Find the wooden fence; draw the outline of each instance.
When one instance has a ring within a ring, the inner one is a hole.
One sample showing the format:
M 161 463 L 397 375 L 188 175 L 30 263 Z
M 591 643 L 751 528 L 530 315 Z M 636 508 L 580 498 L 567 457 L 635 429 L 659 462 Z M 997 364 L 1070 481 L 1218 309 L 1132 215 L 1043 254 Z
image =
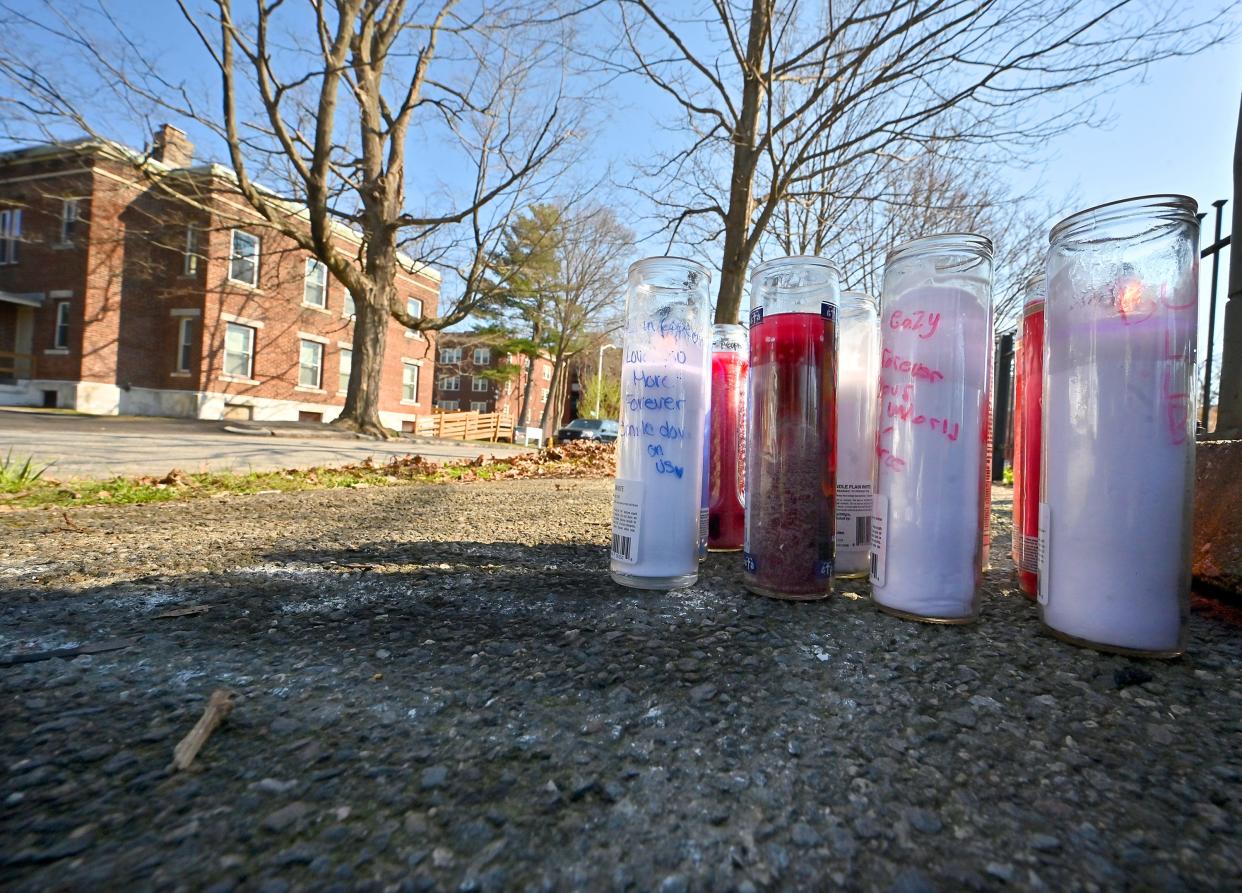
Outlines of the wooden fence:
M 413 430 L 406 431 L 417 436 L 437 437 L 462 440 L 488 440 L 494 442 L 500 440 L 513 441 L 514 427 L 511 417 L 506 414 L 471 412 L 440 412 L 429 416 L 419 417 L 414 424 Z

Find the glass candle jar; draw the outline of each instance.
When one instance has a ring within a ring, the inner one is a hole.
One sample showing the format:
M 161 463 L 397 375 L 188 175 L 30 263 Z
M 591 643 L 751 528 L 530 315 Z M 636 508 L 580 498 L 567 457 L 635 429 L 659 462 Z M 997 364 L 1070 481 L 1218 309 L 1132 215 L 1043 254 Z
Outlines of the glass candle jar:
M 709 352 L 710 272 L 699 263 L 681 258 L 655 257 L 636 262 L 629 268 L 623 352 L 621 414 L 617 456 L 610 571 L 614 581 L 635 588 L 670 589 L 692 585 L 697 579 L 703 481 Z
M 986 519 L 988 417 L 992 342 L 992 246 L 988 239 L 971 233 L 924 237 L 895 247 L 888 255 L 881 300 L 881 360 L 875 508 L 873 515 L 872 595 L 879 608 L 902 617 L 944 623 L 969 622 L 977 617 L 983 561 L 982 532 Z
M 1011 516 L 1012 520 L 1011 541 L 1011 556 L 1016 573 L 1020 565 L 1021 545 L 1021 505 L 1022 482 L 1020 463 L 1023 433 L 1023 345 L 1020 324 L 1014 340 L 1014 357 L 1012 429 L 1012 454 L 1011 458 L 1012 486 Z
M 713 327 L 711 367 L 711 411 L 709 476 L 710 480 L 708 548 L 714 551 L 735 551 L 742 548 L 744 537 L 744 434 L 748 364 L 747 333 L 740 324 L 718 324 Z
M 1015 516 L 1020 536 L 1018 567 L 1019 589 L 1032 600 L 1036 593 L 1041 447 L 1045 282 L 1044 275 L 1037 275 L 1025 287 L 1022 327 L 1023 343 L 1029 346 L 1021 358 L 1022 399 L 1018 405 L 1022 416 L 1023 441 L 1015 464 L 1020 467 L 1023 483 L 1021 491 L 1014 489 Z
M 1039 508 L 1039 605 L 1042 620 L 1055 634 L 1078 644 L 1135 655 L 1174 656 L 1184 651 L 1190 575 L 1191 518 L 1194 471 L 1194 371 L 1198 301 L 1198 230 L 1195 200 L 1177 194 L 1120 200 L 1072 215 L 1052 228 L 1047 263 L 1044 348 L 1042 503 Z
M 753 592 L 777 598 L 822 599 L 831 593 L 835 531 L 836 319 L 839 302 L 838 270 L 826 260 L 814 257 L 789 257 L 763 263 L 752 272 L 750 330 L 750 392 L 746 449 L 747 470 L 745 524 L 744 585 Z
M 878 305 L 875 298 L 860 292 L 846 291 L 841 294 L 838 355 L 835 532 L 835 550 L 834 577 L 850 579 L 867 577 L 869 565 L 880 347 Z

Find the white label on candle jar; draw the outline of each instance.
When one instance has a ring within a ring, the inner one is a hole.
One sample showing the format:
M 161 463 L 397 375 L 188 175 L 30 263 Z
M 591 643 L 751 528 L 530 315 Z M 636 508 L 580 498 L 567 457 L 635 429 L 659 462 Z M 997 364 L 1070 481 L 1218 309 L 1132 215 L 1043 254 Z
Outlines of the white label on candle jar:
M 886 556 L 886 533 L 888 510 L 888 498 L 877 494 L 873 499 L 873 506 L 871 522 L 871 557 L 870 580 L 873 585 L 883 586 L 885 578 Z
M 1038 519 L 1037 569 L 1038 577 L 1038 603 L 1046 606 L 1048 602 L 1048 575 L 1047 571 L 1050 522 L 1050 511 L 1048 503 L 1040 503 Z
M 637 563 L 637 545 L 641 520 L 642 482 L 627 480 L 615 480 L 612 530 L 611 559 L 631 563 Z
M 836 488 L 835 516 L 836 520 L 835 543 L 837 552 L 868 552 L 871 544 L 871 517 L 873 509 L 871 487 L 869 483 L 837 483 Z

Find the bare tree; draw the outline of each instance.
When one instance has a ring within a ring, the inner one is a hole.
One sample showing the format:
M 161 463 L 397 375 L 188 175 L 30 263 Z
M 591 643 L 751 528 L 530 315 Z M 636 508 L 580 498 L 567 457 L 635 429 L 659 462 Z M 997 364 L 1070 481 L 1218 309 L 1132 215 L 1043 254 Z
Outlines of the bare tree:
M 788 0 L 706 0 L 675 12 L 650 0 L 621 0 L 621 30 L 631 65 L 680 109 L 676 128 L 687 132 L 686 145 L 647 170 L 654 183 L 646 192 L 665 219 L 670 240 L 724 243 L 716 314 L 720 323 L 737 320 L 747 267 L 787 196 L 799 194 L 831 171 L 850 168 L 879 153 L 949 138 L 957 144 L 1028 148 L 1090 117 L 1090 99 L 1156 60 L 1192 53 L 1224 37 L 1223 12 L 1195 17 L 1176 7 L 1138 0 L 858 0 L 820 5 Z M 1054 94 L 1059 102 L 1041 106 L 1034 101 Z
M 263 223 L 318 259 L 353 295 L 356 307 L 352 375 L 339 425 L 384 435 L 378 412 L 385 335 L 390 317 L 418 332 L 440 330 L 464 320 L 488 295 L 481 287 L 487 260 L 513 211 L 548 182 L 558 153 L 574 138 L 580 121 L 564 89 L 565 58 L 572 40 L 571 19 L 531 3 L 382 0 L 317 0 L 301 5 L 259 1 L 243 14 L 231 0 L 210 0 L 204 10 L 176 0 L 220 78 L 215 99 L 203 102 L 189 86 L 170 82 L 137 46 L 131 29 L 99 0 L 89 17 L 49 1 L 40 20 L 9 8 L 10 20 L 57 40 L 93 70 L 99 89 L 122 91 L 124 102 L 192 119 L 218 137 L 232 174 L 233 188 Z M 26 95 L 25 109 L 56 115 L 93 134 L 99 129 L 80 98 L 18 54 L 2 55 L 0 68 Z M 399 270 L 411 273 L 433 262 L 459 274 L 458 293 L 436 316 L 412 317 L 394 283 Z M 435 152 L 448 176 L 434 194 L 410 197 L 410 146 Z

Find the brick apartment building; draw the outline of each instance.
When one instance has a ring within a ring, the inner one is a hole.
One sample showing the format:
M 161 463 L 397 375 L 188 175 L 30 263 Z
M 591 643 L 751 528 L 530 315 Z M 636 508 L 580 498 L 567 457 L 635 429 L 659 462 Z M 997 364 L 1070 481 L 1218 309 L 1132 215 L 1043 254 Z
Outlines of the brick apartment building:
M 470 332 L 442 332 L 438 340 L 437 377 L 435 385 L 435 406 L 442 411 L 499 412 L 508 415 L 516 424 L 527 379 L 527 359 L 522 355 L 502 353 L 493 340 Z M 534 427 L 538 425 L 548 399 L 552 376 L 552 362 L 540 356 L 533 365 L 534 382 L 527 417 L 527 426 Z M 501 374 L 507 370 L 511 370 L 507 377 Z
M 322 266 L 286 238 L 262 225 L 235 193 L 231 171 L 215 165 L 191 166 L 192 148 L 181 131 L 165 125 L 146 164 L 167 183 L 180 182 L 196 198 L 194 207 L 155 187 L 134 168 L 141 155 L 111 141 L 83 140 L 0 153 L 0 404 L 60 406 L 92 413 L 273 420 L 332 420 L 341 410 L 348 381 L 353 329 L 352 299 Z M 432 411 L 435 337 L 411 332 L 393 321 L 387 333 L 380 412 L 384 423 L 397 429 Z M 436 313 L 439 275 L 427 269 L 397 280 L 411 313 Z M 353 233 L 338 229 L 338 238 L 357 241 Z

